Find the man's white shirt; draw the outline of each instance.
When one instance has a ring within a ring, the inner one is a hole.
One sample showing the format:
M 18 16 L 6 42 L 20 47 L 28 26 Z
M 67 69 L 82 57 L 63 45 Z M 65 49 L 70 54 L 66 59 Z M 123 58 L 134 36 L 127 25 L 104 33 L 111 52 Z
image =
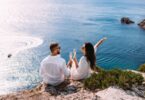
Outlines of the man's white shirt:
M 54 85 L 54 86 L 59 84 L 63 82 L 65 78 L 70 76 L 70 72 L 66 65 L 66 61 L 59 55 L 55 56 L 53 56 L 50 55 L 44 59 L 41 63 L 41 64 L 40 68 L 39 73 L 42 78 L 44 83 Z

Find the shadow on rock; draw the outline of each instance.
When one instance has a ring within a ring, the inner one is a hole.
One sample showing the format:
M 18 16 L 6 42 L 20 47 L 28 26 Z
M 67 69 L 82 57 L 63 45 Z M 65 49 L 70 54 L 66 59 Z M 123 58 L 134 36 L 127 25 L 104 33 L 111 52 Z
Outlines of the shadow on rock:
M 61 95 L 66 95 L 70 94 L 75 93 L 78 91 L 79 87 L 82 87 L 82 84 L 81 82 L 72 82 L 71 84 L 69 80 L 67 80 L 61 84 L 57 86 L 47 85 L 49 84 L 45 85 L 44 89 L 45 87 L 45 90 L 43 91 L 48 92 L 52 95 L 56 95 L 54 96 Z M 79 86 L 80 84 L 81 86 Z

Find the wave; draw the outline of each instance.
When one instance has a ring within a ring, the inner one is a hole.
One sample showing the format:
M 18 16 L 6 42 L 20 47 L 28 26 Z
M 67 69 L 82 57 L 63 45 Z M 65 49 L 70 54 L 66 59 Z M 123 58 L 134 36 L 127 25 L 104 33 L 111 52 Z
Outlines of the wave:
M 1 43 L 0 48 L 0 55 L 7 55 L 12 54 L 10 55 L 15 55 L 21 51 L 32 48 L 36 47 L 42 44 L 43 42 L 43 40 L 39 38 L 30 36 L 1 36 L 0 39 L 0 45 Z

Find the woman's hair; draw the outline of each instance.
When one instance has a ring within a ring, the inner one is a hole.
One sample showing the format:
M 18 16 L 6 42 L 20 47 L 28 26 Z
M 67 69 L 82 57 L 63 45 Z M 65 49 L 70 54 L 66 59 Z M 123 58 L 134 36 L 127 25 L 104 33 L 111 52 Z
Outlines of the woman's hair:
M 92 70 L 95 70 L 96 64 L 96 58 L 95 54 L 94 47 L 91 43 L 87 42 L 86 44 L 85 42 L 85 55 L 87 59 L 87 61 L 91 62 L 90 63 L 90 66 Z

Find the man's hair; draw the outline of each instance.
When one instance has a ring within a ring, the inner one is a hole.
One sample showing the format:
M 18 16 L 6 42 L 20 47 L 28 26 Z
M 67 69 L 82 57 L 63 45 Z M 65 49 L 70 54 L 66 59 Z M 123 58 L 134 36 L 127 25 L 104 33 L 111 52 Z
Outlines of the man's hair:
M 51 43 L 50 46 L 50 51 L 53 52 L 55 48 L 60 44 L 57 43 Z

